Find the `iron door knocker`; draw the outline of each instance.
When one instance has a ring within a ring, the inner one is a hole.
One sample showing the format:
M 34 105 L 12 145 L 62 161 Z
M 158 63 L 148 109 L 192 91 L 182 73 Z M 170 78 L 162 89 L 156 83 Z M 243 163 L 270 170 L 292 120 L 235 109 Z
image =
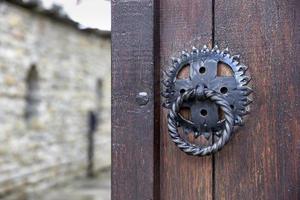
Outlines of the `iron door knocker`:
M 180 58 L 173 58 L 171 67 L 164 74 L 165 79 L 162 82 L 164 87 L 162 95 L 165 98 L 163 106 L 169 109 L 168 118 L 168 132 L 176 146 L 189 155 L 202 156 L 208 155 L 221 149 L 229 140 L 235 126 L 239 126 L 243 124 L 243 117 L 249 113 L 249 104 L 253 101 L 248 97 L 252 93 L 252 89 L 248 85 L 250 77 L 246 75 L 247 67 L 239 62 L 239 55 L 230 55 L 228 48 L 222 51 L 216 46 L 211 50 L 205 45 L 201 50 L 193 47 L 192 52 L 182 51 Z M 189 141 L 188 136 L 192 132 L 196 140 L 200 135 L 210 141 L 208 144 L 196 144 Z M 219 76 L 217 72 L 219 64 L 223 64 L 231 70 L 231 76 Z M 186 67 L 189 68 L 188 78 L 179 78 L 178 76 L 181 70 Z M 182 108 L 186 108 L 190 110 L 190 119 L 185 118 L 180 112 Z M 181 126 L 183 134 L 178 131 Z

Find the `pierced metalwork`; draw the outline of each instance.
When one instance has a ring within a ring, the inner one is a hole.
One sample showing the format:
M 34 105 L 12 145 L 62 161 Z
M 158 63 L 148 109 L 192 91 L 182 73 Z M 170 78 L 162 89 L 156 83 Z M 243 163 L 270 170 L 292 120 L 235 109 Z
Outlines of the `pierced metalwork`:
M 169 133 L 176 145 L 185 152 L 189 154 L 202 156 L 207 155 L 220 149 L 229 139 L 234 126 L 238 126 L 243 124 L 243 117 L 249 113 L 249 105 L 252 101 L 249 97 L 253 90 L 247 86 L 251 78 L 245 74 L 248 68 L 239 62 L 239 55 L 230 55 L 228 48 L 222 51 L 216 46 L 211 50 L 205 45 L 201 50 L 193 47 L 191 52 L 182 51 L 180 58 L 173 58 L 171 67 L 165 73 L 165 78 L 162 82 L 164 86 L 162 95 L 165 99 L 163 106 L 169 109 L 168 122 Z M 189 143 L 178 134 L 178 127 L 182 127 L 185 134 L 193 133 L 195 138 L 202 135 L 209 140 L 214 136 L 214 140 L 212 144 L 207 146 L 201 146 Z M 225 64 L 232 72 L 232 76 L 218 76 L 217 72 L 219 63 Z M 185 119 L 179 112 L 181 108 L 188 108 L 191 112 L 191 119 Z M 183 68 L 189 67 L 189 74 L 187 78 L 179 79 L 178 75 Z M 221 120 L 220 118 L 220 112 L 219 107 L 224 116 Z

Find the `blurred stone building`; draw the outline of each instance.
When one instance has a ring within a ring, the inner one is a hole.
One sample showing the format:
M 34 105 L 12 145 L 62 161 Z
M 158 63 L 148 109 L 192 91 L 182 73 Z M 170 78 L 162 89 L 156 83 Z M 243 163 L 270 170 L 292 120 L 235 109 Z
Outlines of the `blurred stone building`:
M 94 171 L 110 166 L 110 69 L 111 64 L 110 53 L 110 37 L 108 33 L 92 30 L 79 30 L 76 23 L 69 20 L 55 11 L 44 11 L 36 5 L 31 3 L 21 3 L 17 1 L 0 1 L 0 8 L 0 198 L 13 199 L 24 199 L 33 194 L 58 184 L 62 184 L 79 176 L 86 176 L 89 163 L 88 155 L 89 143 L 88 136 L 89 132 L 94 132 Z

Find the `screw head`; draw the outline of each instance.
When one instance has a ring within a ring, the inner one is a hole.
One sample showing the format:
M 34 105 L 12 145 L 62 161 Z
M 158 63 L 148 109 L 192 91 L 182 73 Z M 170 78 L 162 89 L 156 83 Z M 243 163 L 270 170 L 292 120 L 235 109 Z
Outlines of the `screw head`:
M 146 105 L 149 101 L 149 97 L 147 93 L 148 92 L 139 92 L 136 96 L 136 101 L 138 105 L 143 106 L 141 105 Z

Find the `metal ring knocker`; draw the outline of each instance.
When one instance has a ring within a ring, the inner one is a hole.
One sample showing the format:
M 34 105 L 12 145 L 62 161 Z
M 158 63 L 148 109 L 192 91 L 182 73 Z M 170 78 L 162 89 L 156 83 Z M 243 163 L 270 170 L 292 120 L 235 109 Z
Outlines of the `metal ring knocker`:
M 168 115 L 168 128 L 169 134 L 176 145 L 183 151 L 188 154 L 198 156 L 202 156 L 210 154 L 215 152 L 222 148 L 226 144 L 230 138 L 234 124 L 234 119 L 232 110 L 228 102 L 218 93 L 212 90 L 203 89 L 203 91 L 197 92 L 197 89 L 193 89 L 187 91 L 181 95 L 177 97 L 176 101 L 172 105 L 172 107 Z M 212 144 L 214 145 L 203 147 L 194 145 L 190 143 L 180 136 L 178 132 L 177 125 L 177 120 L 179 117 L 179 112 L 182 105 L 184 101 L 187 101 L 192 98 L 202 98 L 205 97 L 216 103 L 221 108 L 224 113 L 224 119 L 225 121 L 224 128 L 222 129 L 220 134 L 221 136 L 217 141 Z
M 173 58 L 171 67 L 165 73 L 165 78 L 162 82 L 164 86 L 162 95 L 165 99 L 163 106 L 170 109 L 168 116 L 168 131 L 173 142 L 184 152 L 190 155 L 203 156 L 213 153 L 221 149 L 229 140 L 235 126 L 239 126 L 243 124 L 243 117 L 249 113 L 249 105 L 252 101 L 249 97 L 253 90 L 247 85 L 251 79 L 245 74 L 248 68 L 239 62 L 239 55 L 230 55 L 227 47 L 224 51 L 220 51 L 216 45 L 213 49 L 208 49 L 206 45 L 201 49 L 193 48 L 191 52 L 183 51 L 179 58 Z M 210 144 L 194 144 L 190 142 L 181 135 L 178 130 L 180 126 L 185 134 L 193 133 L 195 138 L 203 136 L 208 140 L 212 139 Z M 226 65 L 232 72 L 232 76 L 218 76 L 217 71 L 220 63 Z M 180 113 L 181 108 L 189 108 L 191 112 L 191 120 L 184 118 Z M 178 78 L 179 73 L 184 67 L 189 67 L 189 74 L 187 78 L 183 79 Z M 224 115 L 220 120 L 219 107 Z M 207 116 L 200 115 L 202 110 L 205 110 Z

